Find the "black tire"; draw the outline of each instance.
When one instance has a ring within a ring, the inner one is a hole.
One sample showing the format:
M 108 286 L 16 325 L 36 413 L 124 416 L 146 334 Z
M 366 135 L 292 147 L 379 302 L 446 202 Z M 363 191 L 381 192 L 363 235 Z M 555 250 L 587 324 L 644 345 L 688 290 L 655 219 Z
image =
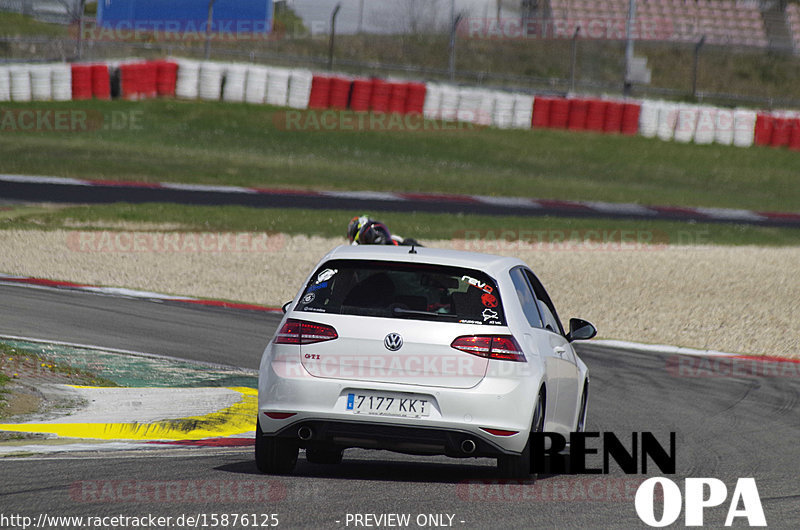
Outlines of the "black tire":
M 509 479 L 528 479 L 531 474 L 531 439 L 530 434 L 524 448 L 520 455 L 505 455 L 498 457 L 497 462 L 498 475 L 502 478 Z M 542 432 L 544 423 L 544 393 L 542 390 L 537 399 L 534 415 L 531 428 L 531 432 Z
M 306 460 L 311 463 L 318 464 L 334 465 L 342 463 L 343 454 L 343 450 L 314 448 L 306 448 Z
M 272 436 L 264 436 L 259 424 L 257 423 L 255 442 L 255 457 L 257 468 L 262 472 L 268 474 L 288 474 L 292 472 L 295 467 L 297 462 L 299 449 L 297 444 L 293 443 L 289 440 L 282 439 Z

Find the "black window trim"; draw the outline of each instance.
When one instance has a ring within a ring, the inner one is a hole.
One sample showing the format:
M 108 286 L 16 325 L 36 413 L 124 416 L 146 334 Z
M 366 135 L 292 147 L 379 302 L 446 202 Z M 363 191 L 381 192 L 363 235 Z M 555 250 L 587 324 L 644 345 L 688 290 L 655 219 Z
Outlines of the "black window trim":
M 522 266 L 518 267 L 523 271 L 525 279 L 529 286 L 534 297 L 538 304 L 546 304 L 552 313 L 559 328 L 559 330 L 549 330 L 545 325 L 542 329 L 552 332 L 563 337 L 566 337 L 562 323 L 554 304 L 541 281 L 529 267 Z M 528 274 L 535 279 L 541 287 L 546 300 L 541 299 L 532 283 Z M 543 323 L 545 321 L 541 307 L 538 307 Z

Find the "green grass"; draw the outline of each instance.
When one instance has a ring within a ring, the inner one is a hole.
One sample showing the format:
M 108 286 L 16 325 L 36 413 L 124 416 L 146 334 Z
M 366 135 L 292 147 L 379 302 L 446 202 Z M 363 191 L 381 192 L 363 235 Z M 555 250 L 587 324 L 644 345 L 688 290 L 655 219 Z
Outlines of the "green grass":
M 67 28 L 61 25 L 39 22 L 32 17 L 19 14 L 18 13 L 0 13 L 0 36 L 7 37 L 23 36 L 27 35 L 46 36 L 67 36 Z
M 284 111 L 266 106 L 153 100 L 138 102 L 92 102 L 4 104 L 2 109 L 71 109 L 88 111 L 91 122 L 111 124 L 109 129 L 75 132 L 0 132 L 0 170 L 6 173 L 39 174 L 95 179 L 165 181 L 269 187 L 296 187 L 318 189 L 440 192 L 657 204 L 800 211 L 800 187 L 796 181 L 800 153 L 776 149 L 685 145 L 651 139 L 546 130 L 524 131 L 481 129 L 370 132 L 303 130 L 280 130 Z
M 783 229 L 724 224 L 685 223 L 677 222 L 506 216 L 495 216 L 384 212 L 380 211 L 361 212 L 333 210 L 262 209 L 242 207 L 209 207 L 166 204 L 115 204 L 108 205 L 68 207 L 53 211 L 34 209 L 27 213 L 22 208 L 15 216 L 0 220 L 0 228 L 47 229 L 67 228 L 77 230 L 105 229 L 111 223 L 166 223 L 194 231 L 275 232 L 340 237 L 344 244 L 347 223 L 353 215 L 365 213 L 386 223 L 393 232 L 408 237 L 413 237 L 421 241 L 460 239 L 471 241 L 480 240 L 490 244 L 500 239 L 519 238 L 549 243 L 559 238 L 596 240 L 611 236 L 611 242 L 620 242 L 620 231 L 626 231 L 626 241 L 632 237 L 657 244 L 781 245 L 800 245 L 800 229 Z M 495 248 L 488 246 L 485 251 L 490 252 Z

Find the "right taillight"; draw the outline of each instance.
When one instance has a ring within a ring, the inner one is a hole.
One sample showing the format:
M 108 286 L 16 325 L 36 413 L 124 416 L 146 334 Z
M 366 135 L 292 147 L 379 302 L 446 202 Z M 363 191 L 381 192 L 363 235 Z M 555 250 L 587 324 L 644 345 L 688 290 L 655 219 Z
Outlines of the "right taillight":
M 331 326 L 323 324 L 294 319 L 288 319 L 275 336 L 275 344 L 290 344 L 303 345 L 317 343 L 337 339 L 338 335 L 335 329 Z
M 477 335 L 457 337 L 452 343 L 451 347 L 464 352 L 481 357 L 492 359 L 520 362 L 526 362 L 526 359 L 519 345 L 513 336 L 509 335 Z

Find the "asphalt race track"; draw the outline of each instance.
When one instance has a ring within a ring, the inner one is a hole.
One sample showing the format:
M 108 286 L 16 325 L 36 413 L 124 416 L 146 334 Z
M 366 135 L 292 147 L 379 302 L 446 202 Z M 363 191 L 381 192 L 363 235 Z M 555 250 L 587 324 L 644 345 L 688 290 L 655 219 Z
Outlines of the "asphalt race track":
M 493 461 L 414 457 L 383 452 L 348 451 L 341 466 L 311 465 L 301 457 L 294 476 L 270 477 L 257 473 L 250 448 L 201 448 L 75 453 L 0 459 L 0 513 L 56 516 L 164 516 L 227 514 L 278 514 L 279 527 L 358 528 L 347 514 L 410 514 L 413 529 L 419 516 L 444 514 L 443 523 L 462 528 L 646 527 L 635 513 L 632 490 L 627 497 L 619 495 L 618 487 L 647 476 L 623 474 L 612 464 L 610 475 L 541 476 L 534 486 L 544 493 L 534 494 L 533 484 L 486 486 L 493 478 Z M 624 441 L 633 432 L 652 431 L 666 446 L 670 431 L 676 432 L 677 473 L 669 477 L 682 488 L 685 477 L 715 477 L 728 486 L 728 502 L 704 512 L 706 526 L 723 527 L 731 494 L 739 477 L 755 477 L 768 526 L 775 528 L 800 528 L 800 436 L 800 382 L 797 377 L 730 376 L 720 377 L 686 377 L 668 370 L 669 356 L 610 349 L 587 343 L 579 351 L 592 372 L 588 431 L 612 431 Z M 0 334 L 83 343 L 169 355 L 248 368 L 257 367 L 261 351 L 277 325 L 278 315 L 131 299 L 0 284 Z M 170 487 L 184 487 L 181 494 L 169 495 Z M 162 493 L 136 495 L 137 489 Z M 186 494 L 185 486 L 194 486 L 194 495 Z M 661 476 L 656 467 L 646 475 Z M 734 526 L 747 526 L 741 517 Z

